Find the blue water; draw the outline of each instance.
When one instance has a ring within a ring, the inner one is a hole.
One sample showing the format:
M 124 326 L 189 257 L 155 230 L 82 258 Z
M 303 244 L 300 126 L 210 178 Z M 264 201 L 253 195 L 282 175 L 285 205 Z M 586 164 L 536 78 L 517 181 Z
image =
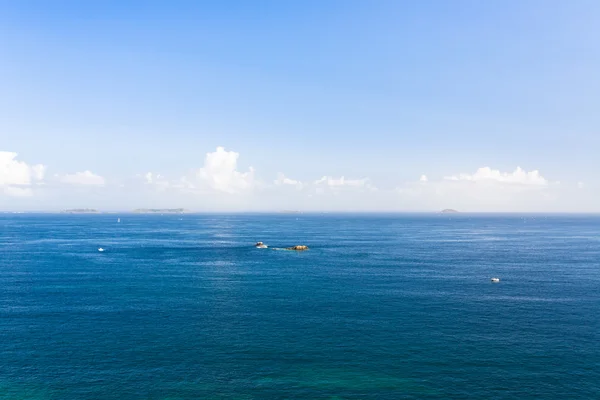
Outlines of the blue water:
M 4 215 L 0 215 L 0 399 L 547 399 L 600 399 L 600 217 L 584 216 L 405 215 L 389 216 L 316 215 Z M 254 249 L 251 245 L 260 240 L 274 246 L 306 244 L 312 248 L 305 252 Z M 499 284 L 489 282 L 495 276 L 502 278 Z

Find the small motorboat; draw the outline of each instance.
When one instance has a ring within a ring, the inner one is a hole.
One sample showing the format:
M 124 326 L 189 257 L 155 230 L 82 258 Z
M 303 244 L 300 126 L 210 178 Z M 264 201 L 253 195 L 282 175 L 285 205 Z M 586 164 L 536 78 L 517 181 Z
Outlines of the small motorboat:
M 496 283 L 500 282 L 500 278 L 494 277 L 492 279 L 491 277 L 491 281 L 492 283 Z
M 100 247 L 99 249 L 98 247 L 98 251 L 100 252 L 104 252 L 104 249 Z
M 255 245 L 256 248 L 268 248 L 268 246 L 262 242 L 257 242 Z

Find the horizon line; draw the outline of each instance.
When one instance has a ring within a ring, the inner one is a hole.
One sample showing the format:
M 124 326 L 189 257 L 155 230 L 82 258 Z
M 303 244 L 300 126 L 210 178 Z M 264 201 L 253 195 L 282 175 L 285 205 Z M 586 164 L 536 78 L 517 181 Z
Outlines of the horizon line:
M 175 211 L 152 211 L 148 212 L 132 210 L 100 210 L 84 212 L 62 210 L 58 211 L 54 210 L 0 210 L 0 214 L 67 214 L 90 215 L 117 214 L 156 214 L 160 215 L 169 214 L 253 214 L 270 214 L 287 215 L 310 214 L 442 214 L 446 215 L 487 214 L 540 214 L 544 215 L 561 214 L 588 215 L 600 214 L 600 211 L 495 211 L 461 211 L 449 212 L 426 210 L 337 210 L 333 211 L 323 210 L 299 211 L 260 211 L 240 210 L 236 211 L 228 210 L 206 210 L 202 211 L 186 210 L 181 212 Z

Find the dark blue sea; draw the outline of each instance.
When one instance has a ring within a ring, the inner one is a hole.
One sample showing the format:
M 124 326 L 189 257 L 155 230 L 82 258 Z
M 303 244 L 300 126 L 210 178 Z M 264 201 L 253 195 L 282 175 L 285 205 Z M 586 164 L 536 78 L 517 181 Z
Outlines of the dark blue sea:
M 0 399 L 173 399 L 600 399 L 600 216 L 423 214 L 401 215 L 60 215 L 2 214 L 0 218 Z M 311 250 L 296 252 L 253 248 L 260 239 L 274 248 L 306 243 Z M 491 283 L 490 277 L 500 277 L 500 283 Z

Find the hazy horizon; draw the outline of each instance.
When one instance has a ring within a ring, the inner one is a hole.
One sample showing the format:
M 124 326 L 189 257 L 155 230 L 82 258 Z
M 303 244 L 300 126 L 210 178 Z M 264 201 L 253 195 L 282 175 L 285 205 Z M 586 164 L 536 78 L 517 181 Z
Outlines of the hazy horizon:
M 416 210 L 412 211 L 392 210 L 337 210 L 333 211 L 319 210 L 304 211 L 302 210 L 278 210 L 246 211 L 242 210 L 236 211 L 202 210 L 185 210 L 181 212 L 167 211 L 173 209 L 151 209 L 156 211 L 137 211 L 137 209 L 93 209 L 94 211 L 83 212 L 75 211 L 69 209 L 59 210 L 44 210 L 43 209 L 22 211 L 14 210 L 0 210 L 0 214 L 55 214 L 88 215 L 116 214 L 125 215 L 129 214 L 140 215 L 191 215 L 195 214 L 204 215 L 241 215 L 245 214 L 286 215 L 292 216 L 297 215 L 319 215 L 323 214 L 336 215 L 412 215 L 410 214 L 444 215 L 449 217 L 456 216 L 493 215 L 539 216 L 563 216 L 567 215 L 582 216 L 599 216 L 600 212 L 587 212 L 581 211 L 561 212 L 509 211 L 458 211 L 446 213 L 441 210 Z

